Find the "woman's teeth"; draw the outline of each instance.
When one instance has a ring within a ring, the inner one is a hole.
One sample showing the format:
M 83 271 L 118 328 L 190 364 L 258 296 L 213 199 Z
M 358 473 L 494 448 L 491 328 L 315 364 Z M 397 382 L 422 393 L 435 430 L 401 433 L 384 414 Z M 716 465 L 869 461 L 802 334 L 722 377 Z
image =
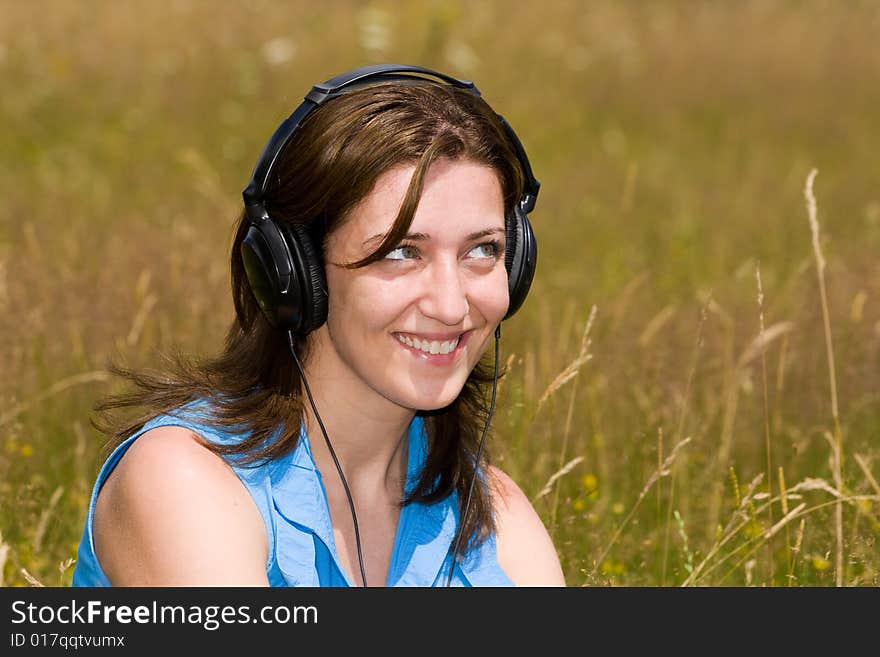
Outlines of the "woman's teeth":
M 419 350 L 426 353 L 435 354 L 447 354 L 453 351 L 458 345 L 460 338 L 449 341 L 432 341 L 413 339 L 397 333 L 397 339 L 408 346 Z

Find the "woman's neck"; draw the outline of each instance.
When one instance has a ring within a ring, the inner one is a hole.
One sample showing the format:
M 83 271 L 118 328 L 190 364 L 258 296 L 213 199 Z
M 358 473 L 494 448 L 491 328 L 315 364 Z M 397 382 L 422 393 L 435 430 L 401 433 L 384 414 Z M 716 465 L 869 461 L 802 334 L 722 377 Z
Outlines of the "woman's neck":
M 380 485 L 399 492 L 399 487 L 406 474 L 408 428 L 415 414 L 413 410 L 404 408 L 383 397 L 347 369 L 339 366 L 334 355 L 322 358 L 313 351 L 312 356 L 304 366 L 307 383 L 320 418 L 320 424 L 306 396 L 303 409 L 306 428 L 315 463 L 322 472 L 335 472 L 335 465 L 322 429 L 322 424 L 349 485 L 353 488 L 377 489 Z

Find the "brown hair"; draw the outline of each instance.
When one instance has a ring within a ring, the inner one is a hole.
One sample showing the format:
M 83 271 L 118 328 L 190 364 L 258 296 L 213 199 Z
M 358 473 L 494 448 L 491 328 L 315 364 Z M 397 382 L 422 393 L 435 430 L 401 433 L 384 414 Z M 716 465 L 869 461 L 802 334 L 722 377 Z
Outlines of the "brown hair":
M 448 85 L 416 80 L 378 83 L 346 93 L 315 110 L 302 124 L 277 161 L 264 201 L 274 220 L 308 225 L 316 244 L 320 244 L 372 190 L 380 174 L 402 164 L 416 165 L 409 187 L 391 230 L 376 251 L 348 267 L 361 267 L 385 257 L 407 233 L 417 207 L 426 171 L 437 158 L 467 159 L 492 167 L 497 173 L 508 214 L 523 190 L 523 173 L 502 126 L 488 104 L 473 93 Z M 104 450 L 107 454 L 147 421 L 200 398 L 209 401 L 211 418 L 221 427 L 233 428 L 247 437 L 233 445 L 206 444 L 216 453 L 236 458 L 236 464 L 258 464 L 281 456 L 296 447 L 303 415 L 304 400 L 300 374 L 291 356 L 285 333 L 270 326 L 251 293 L 239 252 L 248 224 L 244 211 L 238 218 L 231 259 L 231 281 L 235 316 L 220 354 L 199 361 L 181 354 L 165 356 L 162 369 L 136 371 L 114 363 L 109 368 L 137 386 L 134 390 L 105 398 L 94 407 L 103 417 L 93 423 L 110 438 Z M 401 503 L 438 501 L 457 490 L 462 511 L 474 469 L 474 460 L 488 410 L 487 391 L 493 380 L 492 360 L 483 360 L 473 369 L 456 400 L 444 409 L 422 413 L 428 436 L 428 455 L 418 484 Z M 470 548 L 482 541 L 494 527 L 486 482 L 477 480 L 466 522 L 458 529 Z M 122 422 L 113 420 L 112 411 L 141 406 L 139 417 Z M 295 348 L 301 360 L 308 359 L 308 336 L 296 335 Z M 490 459 L 484 449 L 479 470 L 484 473 Z

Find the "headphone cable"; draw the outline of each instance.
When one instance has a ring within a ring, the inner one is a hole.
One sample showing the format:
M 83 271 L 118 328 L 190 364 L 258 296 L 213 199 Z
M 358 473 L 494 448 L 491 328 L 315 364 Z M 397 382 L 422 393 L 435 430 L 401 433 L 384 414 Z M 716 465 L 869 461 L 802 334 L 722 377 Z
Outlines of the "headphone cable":
M 289 347 L 301 376 L 308 398 L 338 472 L 347 496 L 352 516 L 360 571 L 364 588 L 367 588 L 367 584 L 359 531 L 354 502 L 342 469 L 316 406 L 305 375 L 303 367 L 296 352 L 294 333 L 290 329 L 287 333 Z
M 487 416 L 474 461 L 474 470 L 469 487 L 465 504 L 455 541 L 452 547 L 452 557 L 445 587 L 450 586 L 457 559 L 463 532 L 469 509 L 474 486 L 478 473 L 480 459 L 488 429 L 494 412 L 497 388 L 498 373 L 499 345 L 501 330 L 500 323 L 495 329 L 495 345 L 493 385 L 490 406 Z

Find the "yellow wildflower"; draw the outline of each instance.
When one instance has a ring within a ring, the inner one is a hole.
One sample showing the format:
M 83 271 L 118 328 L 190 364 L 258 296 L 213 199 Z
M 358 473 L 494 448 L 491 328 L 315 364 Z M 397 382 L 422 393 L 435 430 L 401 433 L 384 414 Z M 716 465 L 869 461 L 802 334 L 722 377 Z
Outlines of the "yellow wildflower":
M 822 557 L 818 556 L 814 556 L 812 559 L 812 564 L 814 569 L 821 572 L 827 570 L 831 565 L 830 561 Z

